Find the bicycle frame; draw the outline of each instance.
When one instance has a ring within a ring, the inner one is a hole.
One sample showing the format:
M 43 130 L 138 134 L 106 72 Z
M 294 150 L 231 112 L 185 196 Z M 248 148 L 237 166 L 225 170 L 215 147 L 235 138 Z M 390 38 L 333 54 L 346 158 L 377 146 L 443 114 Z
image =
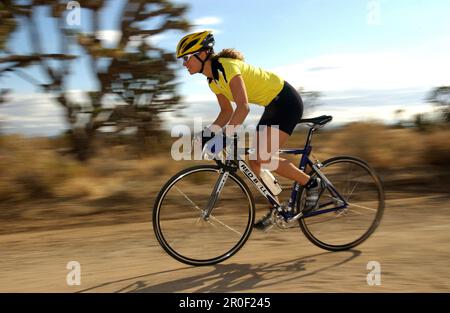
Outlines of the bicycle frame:
M 208 219 L 228 177 L 230 171 L 240 170 L 269 202 L 269 203 L 281 213 L 284 212 L 281 205 L 277 199 L 250 168 L 245 161 L 239 158 L 238 160 L 228 160 L 224 163 L 220 160 L 215 160 L 221 169 L 221 174 L 215 185 L 205 210 L 203 214 L 203 218 Z M 300 170 L 305 171 L 308 164 L 313 170 L 322 180 L 322 181 L 331 194 L 338 199 L 338 206 L 329 209 L 319 210 L 335 202 L 333 201 L 320 205 L 318 210 L 304 214 L 301 212 L 294 218 L 308 217 L 340 210 L 345 208 L 349 205 L 339 193 L 333 185 L 320 170 L 321 163 L 313 163 L 309 157 L 312 150 L 311 142 L 313 133 L 316 130 L 313 126 L 309 131 L 305 145 L 303 149 L 282 149 L 278 150 L 278 154 L 285 154 L 302 155 L 299 166 Z M 297 202 L 301 186 L 298 182 L 294 182 L 292 189 L 291 195 L 288 201 L 288 208 L 292 208 Z M 250 149 L 246 148 L 245 154 L 249 154 Z

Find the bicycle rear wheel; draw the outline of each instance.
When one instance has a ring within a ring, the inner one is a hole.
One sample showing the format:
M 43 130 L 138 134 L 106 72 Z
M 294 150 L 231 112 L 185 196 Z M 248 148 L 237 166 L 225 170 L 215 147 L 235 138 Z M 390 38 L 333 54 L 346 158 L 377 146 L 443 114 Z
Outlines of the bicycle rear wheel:
M 221 173 L 218 166 L 202 165 L 183 170 L 170 179 L 161 190 L 156 199 L 153 212 L 153 226 L 157 239 L 166 252 L 179 261 L 191 265 L 209 265 L 221 262 L 235 254 L 245 243 L 251 233 L 254 220 L 255 207 L 253 198 L 247 186 L 239 176 L 230 172 L 227 180 L 214 207 L 209 219 L 205 220 L 202 216 L 215 185 Z
M 310 241 L 321 248 L 332 251 L 346 250 L 355 247 L 363 242 L 375 231 L 381 220 L 384 209 L 384 192 L 380 180 L 374 171 L 363 161 L 354 157 L 343 156 L 332 158 L 324 162 L 320 170 L 334 186 L 339 193 L 348 203 L 348 207 L 325 213 L 327 209 L 332 209 L 340 206 L 338 198 L 331 193 L 329 189 L 324 190 L 319 199 L 319 208 L 307 213 L 299 221 L 301 230 Z M 306 192 L 304 189 L 297 205 L 297 210 L 299 210 L 304 201 Z M 316 176 L 316 172 L 312 172 L 311 176 Z

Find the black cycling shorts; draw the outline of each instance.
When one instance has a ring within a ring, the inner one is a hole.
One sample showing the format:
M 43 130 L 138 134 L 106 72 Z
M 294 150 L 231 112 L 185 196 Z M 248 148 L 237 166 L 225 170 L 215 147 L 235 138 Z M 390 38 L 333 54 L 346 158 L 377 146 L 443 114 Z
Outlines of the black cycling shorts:
M 259 131 L 261 125 L 272 126 L 278 125 L 280 130 L 292 136 L 293 131 L 301 118 L 303 114 L 303 103 L 301 97 L 295 89 L 289 83 L 285 82 L 283 88 L 280 92 L 271 102 L 268 106 L 266 106 L 263 114 L 257 126 L 257 130 Z

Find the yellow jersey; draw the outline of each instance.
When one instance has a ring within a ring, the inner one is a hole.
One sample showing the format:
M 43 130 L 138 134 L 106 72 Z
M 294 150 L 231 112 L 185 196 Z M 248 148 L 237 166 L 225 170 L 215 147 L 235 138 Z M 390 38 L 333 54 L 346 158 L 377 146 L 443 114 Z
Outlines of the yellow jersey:
M 229 58 L 219 58 L 218 60 L 212 62 L 213 72 L 217 73 L 213 79 L 209 80 L 209 88 L 216 94 L 223 94 L 229 101 L 234 102 L 229 83 L 235 76 L 240 74 L 245 84 L 249 103 L 252 103 L 263 106 L 267 106 L 279 93 L 282 89 L 285 81 L 275 74 L 273 73 L 251 65 L 240 60 Z M 216 68 L 220 69 L 218 72 Z

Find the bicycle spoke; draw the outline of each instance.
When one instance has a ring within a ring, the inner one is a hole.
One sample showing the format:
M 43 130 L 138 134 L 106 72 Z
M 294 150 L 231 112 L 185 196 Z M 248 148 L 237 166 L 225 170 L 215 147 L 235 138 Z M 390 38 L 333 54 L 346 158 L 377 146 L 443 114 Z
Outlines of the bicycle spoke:
M 359 183 L 356 183 L 353 189 L 348 196 L 346 200 L 348 202 L 351 196 Z
M 236 230 L 222 222 L 218 219 L 212 214 L 210 215 L 210 219 L 212 219 L 226 228 L 238 234 L 238 235 L 242 235 L 242 233 Z M 195 208 L 200 211 L 203 212 L 189 197 L 176 186 L 175 185 L 176 190 L 186 198 L 194 207 Z M 215 225 L 209 221 L 208 222 L 208 223 L 215 227 L 217 226 Z M 203 219 L 200 216 L 197 220 L 197 222 Z M 217 208 L 218 207 L 214 208 L 217 209 Z
M 351 164 L 349 164 L 349 169 L 347 171 L 347 180 L 346 178 L 347 183 L 347 187 L 345 191 L 345 194 L 349 194 L 348 193 L 350 189 L 351 177 L 351 173 L 353 168 Z
M 187 199 L 185 200 L 188 200 L 193 206 L 193 207 L 202 212 L 204 211 L 198 207 L 189 197 L 176 186 L 175 185 L 175 189 Z
M 234 232 L 239 235 L 242 235 L 242 233 L 236 230 L 222 222 L 218 219 L 211 215 L 210 217 L 226 228 Z
M 344 204 L 342 200 L 334 196 L 335 195 L 326 194 L 325 197 L 332 199 L 333 203 L 332 204 L 337 205 L 335 206 L 339 205 L 336 203 L 340 203 L 342 205 Z M 328 204 L 327 206 L 331 204 L 332 203 Z
M 370 208 L 360 205 L 355 204 L 353 203 L 349 203 L 350 206 L 354 206 L 360 208 L 368 210 L 375 212 L 378 210 L 371 208 Z

